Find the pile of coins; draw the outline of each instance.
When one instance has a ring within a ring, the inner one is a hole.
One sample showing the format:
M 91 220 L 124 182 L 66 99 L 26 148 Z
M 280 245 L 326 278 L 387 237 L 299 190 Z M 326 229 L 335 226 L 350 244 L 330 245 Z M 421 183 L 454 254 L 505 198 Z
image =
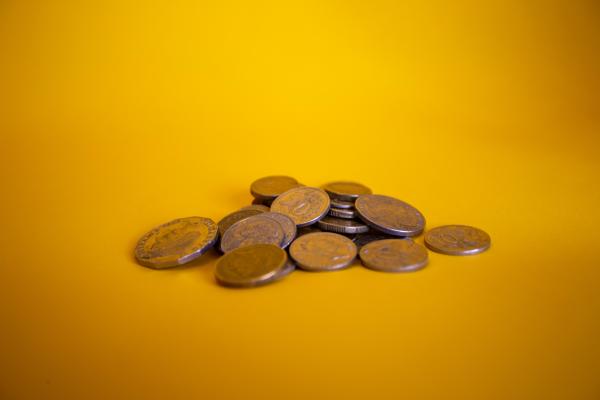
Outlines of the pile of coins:
M 416 208 L 396 198 L 372 193 L 371 189 L 357 182 L 332 182 L 320 188 L 301 185 L 296 179 L 285 176 L 270 176 L 254 181 L 249 189 L 254 198 L 253 204 L 227 215 L 216 224 L 210 218 L 192 217 L 177 219 L 154 228 L 140 239 L 135 250 L 135 257 L 141 265 L 157 269 L 175 267 L 192 261 L 215 246 L 223 255 L 217 262 L 215 277 L 219 284 L 229 287 L 251 287 L 274 282 L 288 275 L 297 268 L 307 271 L 331 271 L 348 268 L 358 256 L 366 268 L 386 272 L 407 272 L 419 270 L 428 264 L 428 250 L 411 239 L 425 232 L 425 218 Z M 425 233 L 424 242 L 426 247 L 433 251 L 450 255 L 473 255 L 487 250 L 491 243 L 489 235 L 480 229 L 463 225 L 447 225 L 432 229 Z

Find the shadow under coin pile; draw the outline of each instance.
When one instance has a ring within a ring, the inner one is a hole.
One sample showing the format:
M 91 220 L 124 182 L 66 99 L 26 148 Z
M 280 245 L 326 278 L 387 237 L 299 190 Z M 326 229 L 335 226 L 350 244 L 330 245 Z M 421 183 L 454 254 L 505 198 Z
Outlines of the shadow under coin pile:
M 421 235 L 425 229 L 425 218 L 416 208 L 396 198 L 372 193 L 370 188 L 355 182 L 331 182 L 320 188 L 302 185 L 296 179 L 285 176 L 268 176 L 253 182 L 250 191 L 254 198 L 252 204 L 229 214 L 216 223 L 209 218 L 199 217 L 180 218 L 154 228 L 140 239 L 135 249 L 135 257 L 141 265 L 156 269 L 165 269 L 185 264 L 197 258 L 214 246 L 225 255 L 218 260 L 215 271 L 215 279 L 219 284 L 229 287 L 253 287 L 277 281 L 288 275 L 296 268 L 308 271 L 332 271 L 348 268 L 358 256 L 365 268 L 385 272 L 411 272 L 424 268 L 428 262 L 428 253 L 425 247 L 415 242 L 412 238 Z M 450 255 L 473 255 L 487 250 L 491 244 L 490 236 L 480 229 L 464 225 L 447 225 L 434 228 L 425 233 L 424 242 L 427 248 L 438 253 Z

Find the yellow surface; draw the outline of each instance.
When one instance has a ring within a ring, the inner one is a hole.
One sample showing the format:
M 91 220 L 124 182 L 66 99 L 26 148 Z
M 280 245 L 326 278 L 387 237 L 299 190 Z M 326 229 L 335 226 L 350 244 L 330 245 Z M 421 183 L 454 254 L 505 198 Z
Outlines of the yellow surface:
M 0 254 L 0 399 L 600 399 L 600 269 L 599 243 L 600 11 L 595 1 L 395 2 L 372 1 L 254 2 L 97 2 L 4 0 L 0 5 L 0 138 L 1 201 Z M 417 206 L 427 217 L 429 227 L 449 223 L 471 224 L 490 232 L 493 248 L 482 255 L 461 258 L 432 254 L 429 267 L 415 274 L 382 274 L 357 267 L 334 273 L 295 273 L 280 283 L 254 290 L 227 290 L 212 280 L 216 254 L 206 256 L 188 268 L 156 272 L 136 265 L 132 257 L 133 246 L 144 231 L 176 217 L 196 215 L 218 218 L 250 202 L 249 185 L 256 177 L 286 173 L 312 186 L 338 179 L 354 179 Z

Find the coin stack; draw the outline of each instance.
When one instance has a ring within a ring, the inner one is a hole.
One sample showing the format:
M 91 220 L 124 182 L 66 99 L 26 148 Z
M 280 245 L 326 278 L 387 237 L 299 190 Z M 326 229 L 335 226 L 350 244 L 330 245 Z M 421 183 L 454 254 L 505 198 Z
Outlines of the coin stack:
M 215 279 L 219 284 L 229 287 L 252 287 L 278 281 L 298 268 L 307 271 L 331 271 L 348 268 L 358 256 L 364 267 L 381 272 L 409 272 L 421 269 L 428 264 L 428 250 L 411 239 L 425 232 L 425 218 L 416 208 L 396 198 L 372 193 L 371 189 L 360 183 L 343 181 L 329 183 L 320 188 L 302 185 L 296 179 L 286 176 L 268 176 L 251 183 L 250 191 L 254 198 L 253 203 L 227 215 L 217 223 L 208 218 L 198 217 L 180 218 L 154 228 L 140 239 L 135 249 L 135 257 L 141 265 L 157 269 L 174 267 L 188 263 L 215 246 L 223 255 L 216 264 Z M 464 225 L 447 225 L 434 228 L 425 233 L 424 242 L 427 248 L 438 253 L 453 255 L 473 255 L 487 250 L 491 244 L 490 236 L 480 229 Z

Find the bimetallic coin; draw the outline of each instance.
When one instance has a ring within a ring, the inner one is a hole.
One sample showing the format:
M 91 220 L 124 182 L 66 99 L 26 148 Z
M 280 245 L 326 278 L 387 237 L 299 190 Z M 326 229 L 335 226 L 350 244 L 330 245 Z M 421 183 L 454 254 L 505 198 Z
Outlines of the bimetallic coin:
M 368 195 L 362 195 L 355 201 L 355 209 L 359 216 L 365 223 L 374 228 L 385 233 L 396 236 L 416 236 L 422 233 L 425 225 L 425 219 L 421 213 L 414 207 L 400 200 L 391 197 L 380 195 L 366 194 Z
M 323 186 L 324 190 L 333 198 L 340 200 L 347 201 L 353 201 L 361 195 L 366 194 L 370 194 L 373 192 L 369 188 L 359 183 L 353 182 L 347 182 L 341 181 L 339 182 L 335 182 L 329 183 Z
M 327 271 L 336 270 L 348 267 L 356 257 L 357 251 L 355 244 L 350 239 L 338 234 L 326 232 L 312 233 L 304 235 L 295 240 L 290 247 L 290 255 L 299 268 L 309 271 Z
M 328 195 L 321 189 L 310 187 L 299 187 L 287 191 L 279 196 L 273 203 L 271 207 L 271 211 L 281 213 L 287 215 L 295 222 L 298 227 L 303 227 L 315 223 L 326 215 L 330 207 L 330 200 Z
M 318 222 L 318 227 L 324 231 L 328 231 L 333 232 L 347 234 L 353 234 L 364 233 L 369 231 L 369 227 L 360 221 L 355 220 L 343 219 L 336 218 L 327 216 Z
M 225 286 L 234 287 L 252 287 L 268 283 L 283 277 L 291 272 L 286 252 L 277 246 L 269 244 L 256 244 L 238 248 L 226 254 L 218 260 L 215 270 L 215 277 L 218 283 Z
M 426 266 L 428 261 L 428 256 L 427 251 L 424 247 L 409 239 L 389 239 L 387 240 L 381 240 L 372 242 L 362 247 L 360 251 L 360 257 L 364 266 L 370 269 L 385 272 L 410 272 L 418 270 Z
M 280 247 L 285 235 L 282 226 L 276 220 L 260 215 L 256 215 L 242 220 L 231 226 L 224 234 L 221 241 L 221 250 L 225 253 L 241 247 L 257 244 L 272 244 Z
M 462 225 L 448 225 L 434 228 L 426 233 L 424 240 L 427 247 L 436 252 L 451 255 L 471 255 L 480 253 L 488 249 L 491 245 L 491 238 L 486 232 L 474 227 Z
M 261 204 L 255 205 L 254 204 L 252 205 L 243 207 L 239 210 L 257 210 L 262 212 L 265 213 L 270 211 L 270 207 Z
M 239 210 L 229 214 L 222 219 L 218 223 L 218 228 L 221 239 L 225 233 L 231 226 L 237 222 L 249 217 L 263 213 L 265 211 L 254 209 L 247 209 L 245 210 Z
M 372 230 L 372 231 L 362 234 L 357 235 L 353 240 L 357 247 L 359 251 L 364 246 L 372 242 L 380 240 L 392 239 L 411 240 L 408 238 L 404 238 L 404 239 Z
M 357 215 L 354 209 L 340 209 L 332 207 L 331 206 L 329 213 L 331 216 L 340 218 L 349 219 L 353 219 L 357 217 Z
M 332 198 L 331 201 L 331 206 L 332 208 L 345 209 L 354 208 L 354 201 L 345 201 Z
M 263 200 L 273 200 L 281 194 L 293 188 L 300 186 L 297 180 L 291 177 L 285 176 L 269 176 L 257 180 L 252 183 L 250 189 L 251 193 L 255 198 Z
M 286 215 L 274 212 L 266 212 L 260 215 L 266 217 L 273 219 L 278 222 L 281 226 L 283 230 L 284 234 L 284 238 L 280 246 L 285 249 L 295 239 L 297 232 L 297 228 L 294 222 L 291 218 Z
M 200 217 L 189 217 L 174 220 L 153 229 L 147 233 L 139 240 L 135 249 L 135 256 L 140 264 L 152 268 L 159 269 L 179 266 L 195 259 L 208 250 L 213 247 L 218 237 L 218 227 L 211 219 Z

